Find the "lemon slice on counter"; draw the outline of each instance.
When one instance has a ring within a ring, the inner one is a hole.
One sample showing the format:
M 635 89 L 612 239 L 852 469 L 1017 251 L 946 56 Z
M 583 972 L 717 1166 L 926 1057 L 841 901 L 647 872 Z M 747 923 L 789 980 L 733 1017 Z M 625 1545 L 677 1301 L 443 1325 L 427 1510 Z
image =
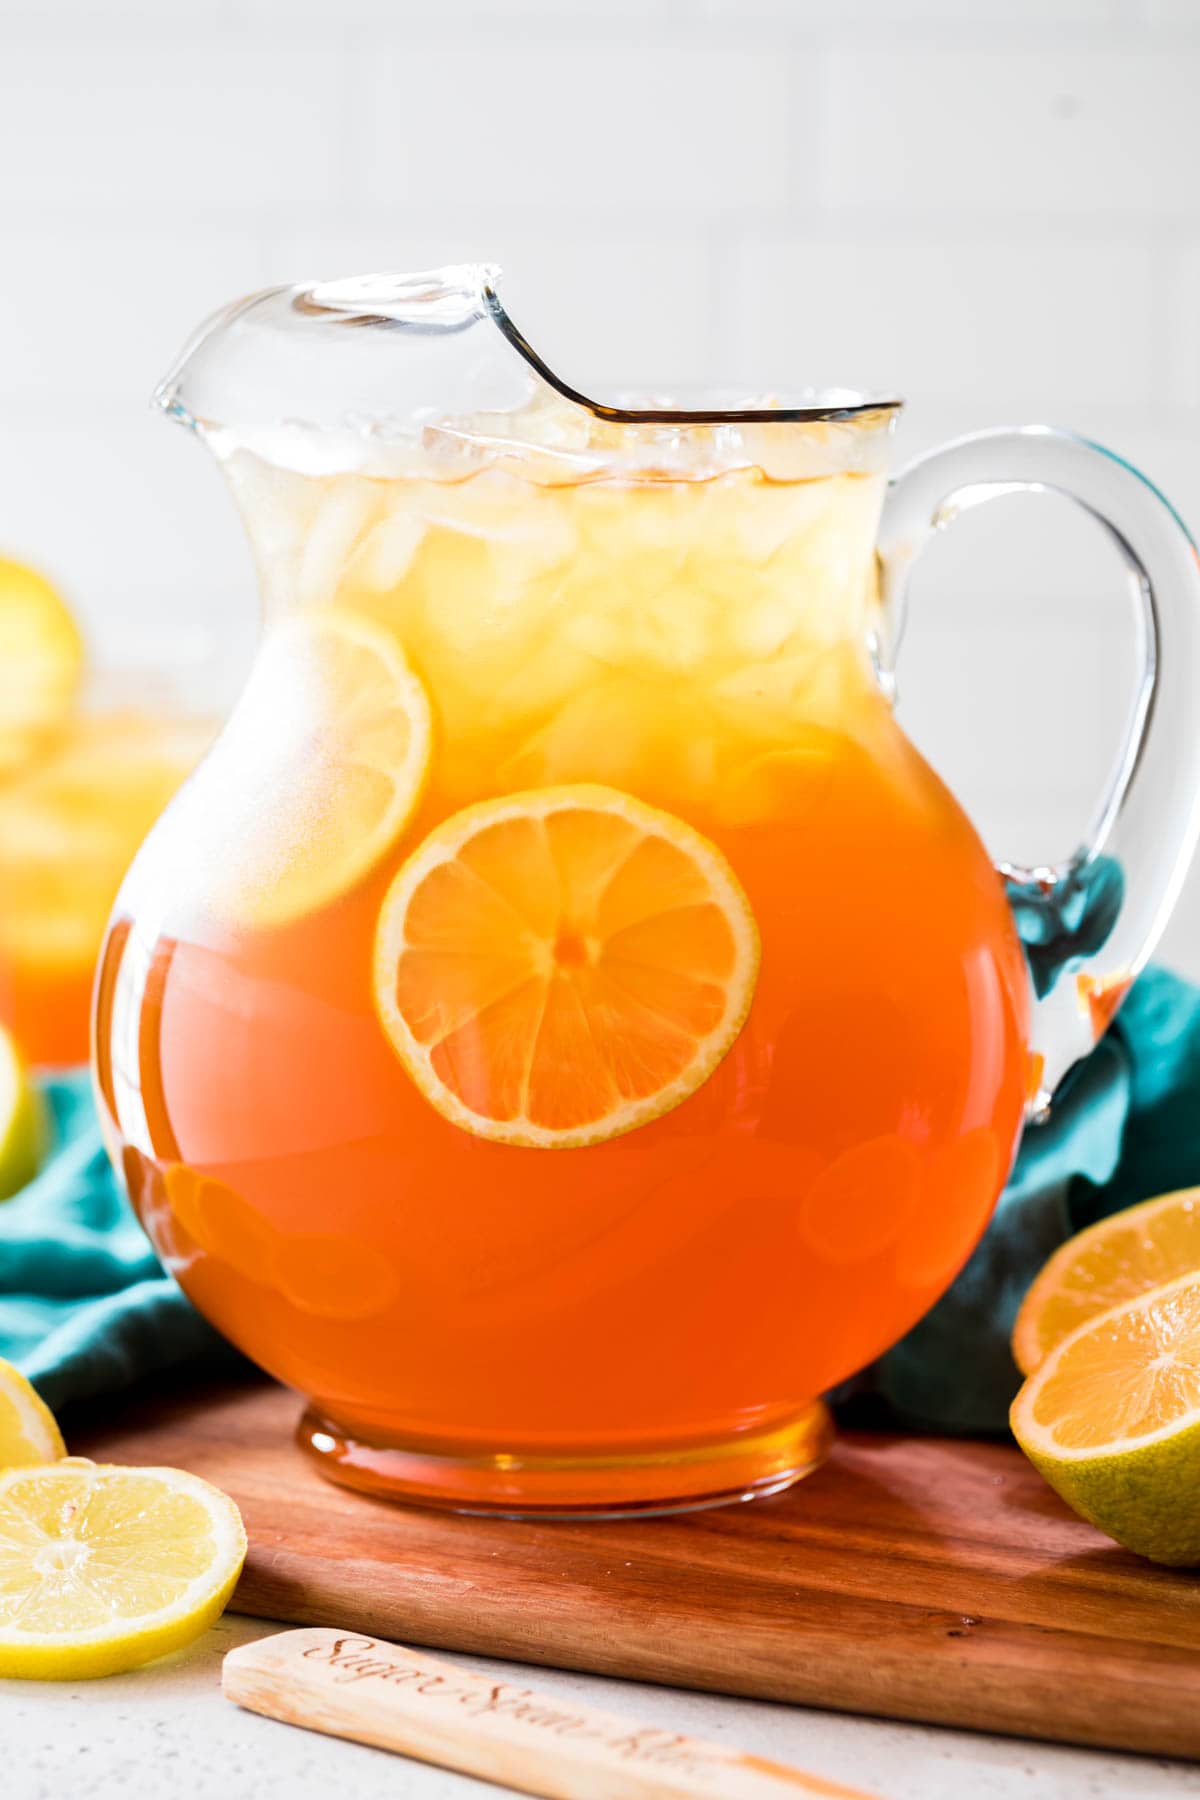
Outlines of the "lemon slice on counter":
M 12 1364 L 0 1357 L 0 1470 L 54 1462 L 65 1455 L 65 1446 L 53 1415 L 29 1382 Z
M 470 806 L 437 826 L 402 866 L 383 901 L 375 948 L 375 996 L 381 1024 L 422 1094 L 448 1119 L 473 1134 L 525 1147 L 566 1148 L 598 1143 L 642 1125 L 682 1103 L 706 1081 L 735 1041 L 748 1015 L 759 967 L 759 936 L 749 901 L 722 852 L 684 821 L 610 787 L 583 784 L 528 791 Z
M 13 560 L 0 557 L 0 779 L 19 766 L 36 750 L 42 738 L 69 712 L 75 700 L 82 675 L 84 652 L 81 636 L 71 612 L 53 586 L 37 572 Z
M 43 1467 L 10 1469 L 0 1474 L 0 1676 L 78 1680 L 130 1670 L 186 1645 L 214 1622 L 230 1599 L 244 1560 L 247 1537 L 234 1501 L 206 1482 L 181 1470 L 100 1465 L 72 1459 Z
M 31 1082 L 11 1036 L 0 1025 L 0 1200 L 10 1197 L 32 1180 L 38 1169 L 46 1140 L 46 1117 L 42 1100 Z
M 1012 1354 L 1023 1374 L 1029 1375 L 1059 1343 L 1084 1322 L 1115 1305 L 1200 1268 L 1200 1187 L 1169 1193 L 1118 1212 L 1074 1236 L 1051 1257 L 1032 1284 L 1018 1312 L 1012 1336 Z
M 1200 1273 L 1193 1273 L 1142 1294 L 1089 1320 L 1064 1339 L 1027 1379 L 1013 1404 L 1009 1421 L 1018 1443 L 1055 1490 L 1080 1514 L 1129 1549 L 1169 1566 L 1200 1564 Z

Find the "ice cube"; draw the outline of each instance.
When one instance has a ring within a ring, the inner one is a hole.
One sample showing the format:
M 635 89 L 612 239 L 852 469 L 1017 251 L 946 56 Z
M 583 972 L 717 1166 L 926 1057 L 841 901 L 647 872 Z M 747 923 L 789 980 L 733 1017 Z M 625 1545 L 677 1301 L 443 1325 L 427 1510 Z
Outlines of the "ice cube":
M 398 506 L 376 526 L 362 545 L 355 560 L 355 576 L 364 586 L 377 592 L 386 592 L 398 587 L 408 573 L 425 534 L 425 521 L 413 511 Z
M 358 541 L 377 514 L 378 502 L 371 484 L 354 475 L 330 481 L 323 500 L 306 533 L 297 579 L 297 594 L 301 605 L 318 605 L 333 600 Z

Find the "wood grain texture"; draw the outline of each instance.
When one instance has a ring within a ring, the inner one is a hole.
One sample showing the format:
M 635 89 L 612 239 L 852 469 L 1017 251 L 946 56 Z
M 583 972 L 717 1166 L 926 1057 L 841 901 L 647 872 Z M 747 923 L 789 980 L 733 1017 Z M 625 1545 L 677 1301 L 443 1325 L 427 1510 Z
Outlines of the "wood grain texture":
M 784 1496 L 709 1512 L 642 1521 L 525 1523 L 448 1515 L 380 1502 L 324 1482 L 291 1441 L 301 1404 L 286 1390 L 263 1384 L 141 1402 L 104 1427 L 68 1433 L 71 1450 L 103 1460 L 180 1465 L 221 1485 L 242 1507 L 252 1547 L 233 1605 L 246 1612 L 290 1622 L 351 1628 L 397 1641 L 742 1695 L 1086 1744 L 1200 1758 L 1200 1577 L 1155 1567 L 1114 1546 L 1067 1510 L 1016 1450 L 996 1444 L 864 1434 L 843 1436 L 828 1464 Z

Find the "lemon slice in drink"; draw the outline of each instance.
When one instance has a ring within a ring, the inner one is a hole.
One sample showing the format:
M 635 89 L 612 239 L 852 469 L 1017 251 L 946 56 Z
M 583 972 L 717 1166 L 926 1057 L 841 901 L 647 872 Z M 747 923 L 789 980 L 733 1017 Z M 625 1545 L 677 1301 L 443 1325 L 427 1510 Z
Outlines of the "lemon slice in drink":
M 131 1669 L 184 1646 L 214 1622 L 230 1598 L 244 1559 L 247 1538 L 233 1500 L 201 1479 L 176 1469 L 105 1466 L 74 1459 L 43 1467 L 10 1469 L 0 1474 L 0 1675 L 54 1679 L 90 1678 Z
M 375 996 L 380 1019 L 396 1051 L 423 1094 L 448 1120 L 477 1135 L 513 1144 L 559 1149 L 597 1143 L 644 1124 L 683 1102 L 710 1076 L 738 1036 L 750 1008 L 759 962 L 758 934 L 749 902 L 721 852 L 685 822 L 613 788 L 581 784 L 526 792 L 468 807 L 434 830 L 400 869 L 383 901 L 375 948 Z
M 65 1446 L 53 1415 L 29 1382 L 12 1364 L 0 1357 L 0 1470 L 54 1462 L 65 1454 Z M 0 1567 L 0 1584 L 4 1578 Z
M 51 584 L 37 572 L 13 560 L 0 558 L 0 778 L 9 773 L 35 752 L 44 736 L 69 712 L 78 691 L 84 658 L 81 636 L 68 607 Z
M 1012 1354 L 1023 1374 L 1030 1374 L 1061 1341 L 1085 1321 L 1123 1301 L 1200 1268 L 1200 1189 L 1188 1189 L 1160 1196 L 1116 1213 L 1074 1236 L 1049 1259 L 1030 1288 L 1018 1312 L 1012 1336 Z
M 1200 1564 L 1200 1274 L 1192 1273 L 1097 1315 L 1066 1338 L 1025 1382 L 1011 1409 L 1010 1422 L 1018 1442 L 1046 1479 L 1075 1510 L 1127 1548 L 1169 1566 Z
M 201 821 L 201 837 L 210 822 L 226 851 L 218 892 L 222 905 L 242 921 L 262 926 L 280 925 L 328 904 L 361 880 L 402 832 L 418 802 L 429 764 L 432 728 L 429 702 L 398 641 L 382 627 L 347 611 L 301 614 L 270 629 L 244 692 L 189 801 L 188 813 L 208 805 L 211 818 Z
M 37 1172 L 45 1142 L 46 1132 L 45 1112 L 40 1097 L 31 1082 L 10 1035 L 0 1025 L 0 1200 L 10 1197 L 29 1182 Z

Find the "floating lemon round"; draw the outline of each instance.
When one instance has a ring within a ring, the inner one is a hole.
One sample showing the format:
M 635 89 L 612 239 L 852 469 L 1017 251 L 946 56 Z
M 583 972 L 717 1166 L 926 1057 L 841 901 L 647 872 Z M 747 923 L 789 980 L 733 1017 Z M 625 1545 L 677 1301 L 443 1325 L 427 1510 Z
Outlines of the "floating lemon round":
M 1200 1268 L 1200 1188 L 1169 1193 L 1120 1211 L 1073 1237 L 1048 1260 L 1030 1288 L 1017 1315 L 1012 1338 L 1013 1355 L 1023 1374 L 1030 1374 L 1053 1349 L 1084 1322 L 1115 1305 Z
M 52 585 L 37 572 L 13 560 L 0 558 L 0 776 L 10 772 L 36 751 L 42 738 L 66 716 L 74 702 L 82 674 L 84 654 L 80 633 L 67 606 Z
M 27 1379 L 9 1362 L 0 1357 L 0 1470 L 55 1462 L 65 1455 L 65 1448 L 56 1420 Z M 0 1569 L 0 1593 L 4 1574 Z
M 432 730 L 429 700 L 397 640 L 382 627 L 347 611 L 301 614 L 270 628 L 243 695 L 177 822 L 180 830 L 203 808 L 197 839 L 207 843 L 213 829 L 228 848 L 221 898 L 240 920 L 262 926 L 279 925 L 329 904 L 365 876 L 404 829 L 420 797 L 429 765 Z
M 422 1093 L 449 1120 L 472 1133 L 511 1144 L 558 1149 L 595 1144 L 644 1124 L 683 1102 L 709 1077 L 741 1031 L 752 999 L 759 961 L 758 934 L 749 901 L 721 852 L 685 822 L 610 787 L 576 784 L 520 793 L 468 807 L 437 827 L 401 867 L 383 902 L 375 946 L 375 997 L 383 1028 Z
M 129 1670 L 185 1645 L 215 1621 L 230 1598 L 244 1559 L 247 1538 L 234 1502 L 200 1478 L 175 1469 L 105 1466 L 72 1459 L 44 1467 L 11 1469 L 0 1474 L 0 1676 L 79 1680 Z

